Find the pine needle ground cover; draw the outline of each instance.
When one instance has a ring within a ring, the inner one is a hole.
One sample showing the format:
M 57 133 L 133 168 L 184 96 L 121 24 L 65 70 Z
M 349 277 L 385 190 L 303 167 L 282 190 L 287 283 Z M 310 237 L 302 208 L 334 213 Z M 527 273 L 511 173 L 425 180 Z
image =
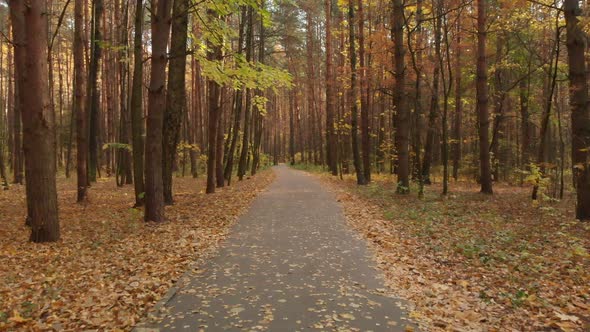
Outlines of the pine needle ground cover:
M 130 208 L 134 200 L 132 185 L 114 190 L 113 180 L 101 180 L 92 186 L 89 203 L 85 205 L 75 204 L 76 187 L 75 180 L 59 179 L 58 184 L 62 238 L 60 242 L 48 245 L 31 244 L 28 240 L 29 231 L 24 226 L 25 210 L 24 187 L 14 186 L 8 191 L 0 191 L 0 214 L 3 226 L 0 232 L 0 330 L 83 330 L 87 329 L 128 330 L 159 300 L 192 262 L 210 255 L 227 234 L 229 229 L 257 195 L 272 181 L 274 174 L 269 169 L 252 178 L 222 189 L 214 195 L 204 195 L 204 181 L 185 178 L 175 178 L 176 205 L 165 208 L 168 222 L 158 225 L 144 223 L 142 210 Z
M 342 181 L 322 174 L 323 181 L 331 186 L 344 208 L 347 219 L 352 226 L 367 239 L 375 255 L 376 265 L 381 269 L 392 292 L 411 301 L 413 306 L 410 317 L 420 321 L 426 331 L 589 331 L 590 324 L 590 225 L 572 219 L 573 198 L 569 197 L 560 202 L 545 202 L 538 206 L 531 205 L 529 188 L 496 185 L 494 197 L 480 194 L 476 184 L 461 183 L 451 184 L 452 195 L 445 199 L 440 197 L 441 188 L 437 185 L 429 186 L 423 201 L 414 195 L 400 196 L 395 193 L 396 186 L 389 177 L 376 176 L 376 180 L 369 186 L 357 186 L 353 177 L 347 177 Z

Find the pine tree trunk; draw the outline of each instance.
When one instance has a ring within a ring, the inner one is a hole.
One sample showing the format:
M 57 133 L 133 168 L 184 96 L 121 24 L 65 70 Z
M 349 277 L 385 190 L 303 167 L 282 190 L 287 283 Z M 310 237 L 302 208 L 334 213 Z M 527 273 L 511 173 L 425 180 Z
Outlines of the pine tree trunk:
M 409 124 L 409 111 L 406 99 L 405 86 L 406 75 L 405 54 L 405 50 L 403 32 L 403 17 L 404 5 L 402 0 L 393 0 L 393 36 L 395 47 L 394 57 L 395 59 L 395 73 L 396 83 L 394 101 L 396 112 L 396 118 L 395 145 L 397 152 L 398 160 L 397 165 L 398 185 L 397 192 L 401 194 L 405 194 L 409 193 Z
M 135 196 L 135 206 L 139 207 L 144 205 L 145 192 L 144 179 L 144 128 L 143 109 L 142 105 L 143 99 L 143 49 L 142 45 L 143 31 L 143 0 L 136 0 L 135 21 L 134 48 L 134 64 L 132 84 L 130 109 L 131 113 L 132 147 L 133 169 Z
M 163 189 L 162 154 L 162 147 L 164 116 L 166 105 L 166 97 L 165 93 L 166 81 L 167 48 L 170 31 L 170 16 L 171 0 L 158 0 L 152 11 L 152 56 L 150 81 L 148 93 L 148 109 L 146 133 L 145 172 L 145 221 L 163 222 L 165 218 Z
M 254 176 L 259 168 L 260 158 L 260 148 L 262 139 L 263 129 L 263 124 L 264 118 L 259 110 L 254 117 L 255 124 L 254 137 L 253 156 L 253 160 L 251 170 L 251 175 Z M 258 64 L 265 64 L 265 34 L 264 19 L 261 15 L 260 20 L 259 30 L 258 57 Z M 264 98 L 264 91 L 258 89 L 257 95 Z M 260 4 L 260 8 L 264 11 L 265 0 L 261 0 Z
M 216 145 L 215 165 L 216 173 L 216 188 L 223 188 L 225 185 L 224 170 L 223 166 L 224 154 L 224 139 L 225 133 L 224 129 L 224 110 L 221 104 L 221 100 L 223 100 L 227 90 L 223 90 L 219 93 L 221 94 L 219 103 L 217 119 L 217 125 L 216 132 L 217 130 Z
M 335 131 L 335 113 L 336 103 L 334 90 L 335 80 L 334 75 L 333 52 L 332 17 L 332 0 L 325 0 L 326 24 L 325 23 L 326 35 L 326 104 L 326 146 L 327 164 L 333 176 L 338 176 L 337 153 L 337 139 Z M 294 148 L 293 150 L 293 161 L 294 159 Z
M 252 103 L 251 102 L 251 93 L 248 88 L 245 91 L 246 95 L 246 99 L 244 119 L 244 127 L 240 157 L 238 167 L 238 177 L 241 182 L 246 172 L 249 146 L 250 126 L 251 117 L 250 116 Z M 252 61 L 253 45 L 253 8 L 248 7 L 247 17 L 246 38 L 246 61 Z
M 234 111 L 233 109 L 234 117 L 234 123 L 231 132 L 231 139 L 229 149 L 227 155 L 227 160 L 224 172 L 224 178 L 230 186 L 234 168 L 234 160 L 240 131 L 243 103 L 243 90 L 241 89 L 235 92 L 234 97 Z M 244 34 L 247 17 L 247 11 L 246 7 L 241 7 L 241 17 L 239 26 L 238 47 L 237 54 L 242 55 L 243 54 L 244 38 Z
M 540 143 L 538 148 L 537 161 L 541 175 L 546 176 L 546 164 L 550 148 L 548 142 L 550 139 L 550 121 L 554 95 L 557 82 L 558 68 L 558 64 L 560 53 L 560 42 L 555 42 L 553 51 L 552 49 L 550 59 L 551 63 L 549 69 L 548 85 L 547 86 L 549 90 L 546 95 L 543 114 L 541 122 L 540 139 Z M 532 194 L 532 199 L 537 200 L 538 198 L 539 184 L 537 180 L 534 186 Z M 559 41 L 560 37 L 560 28 L 556 25 L 556 40 Z
M 460 164 L 462 156 L 462 126 L 463 116 L 462 112 L 463 108 L 462 93 L 461 52 L 461 21 L 459 17 L 457 20 L 457 26 L 455 48 L 455 113 L 452 138 L 453 140 L 452 149 L 453 159 L 453 178 L 457 181 L 458 179 Z
M 218 119 L 221 115 L 220 94 L 221 96 L 221 86 L 212 79 L 208 79 L 208 90 L 208 123 L 207 174 L 207 180 L 206 193 L 209 194 L 215 193 L 216 184 L 217 148 L 217 141 Z M 208 42 L 208 52 L 207 57 L 209 61 L 222 61 L 222 54 L 221 41 L 217 40 L 216 41 L 210 40 Z M 208 10 L 207 15 L 211 20 L 219 19 L 219 15 L 214 10 Z
M 73 50 L 75 72 L 74 83 L 75 81 L 74 92 L 74 107 L 72 111 L 76 114 L 76 135 L 77 157 L 77 201 L 82 202 L 87 200 L 88 173 L 88 134 L 87 123 L 86 100 L 86 72 L 83 51 L 84 40 L 83 25 L 83 12 L 84 0 L 76 0 L 75 3 L 74 41 Z
M 570 100 L 572 112 L 571 118 L 572 128 L 572 159 L 574 170 L 574 179 L 577 191 L 576 217 L 577 219 L 586 221 L 590 220 L 590 152 L 588 147 L 590 146 L 590 110 L 588 107 L 588 83 L 586 79 L 586 67 L 585 56 L 586 38 L 579 21 L 577 17 L 580 13 L 579 4 L 578 0 L 565 0 L 564 7 L 567 30 L 567 42 L 570 84 Z
M 96 182 L 98 169 L 100 167 L 99 162 L 100 120 L 100 92 L 98 86 L 98 78 L 100 62 L 102 55 L 102 49 L 101 42 L 102 38 L 101 31 L 101 25 L 103 9 L 103 0 L 93 0 L 93 4 L 91 42 L 91 57 L 90 61 L 87 98 L 89 114 L 89 153 L 88 172 L 89 182 Z
M 188 15 L 189 0 L 173 0 L 171 44 L 170 49 L 170 61 L 168 75 L 168 87 L 166 97 L 166 106 L 164 118 L 163 141 L 163 174 L 164 200 L 166 204 L 173 204 L 172 181 L 173 166 L 177 153 L 177 148 L 180 138 L 181 124 L 186 105 L 186 82 L 185 77 L 187 53 Z
M 362 0 L 358 0 L 358 33 L 360 73 L 361 73 L 360 82 L 360 87 L 361 95 L 360 102 L 361 132 L 362 159 L 365 184 L 369 183 L 371 179 L 371 144 L 370 137 L 369 114 L 369 99 L 367 87 L 368 83 L 367 70 L 365 56 L 365 46 L 364 27 L 365 21 L 364 17 L 363 2 Z
M 35 242 L 54 242 L 59 240 L 60 235 L 57 200 L 55 158 L 55 125 L 49 102 L 48 88 L 47 62 L 41 59 L 47 59 L 47 45 L 44 36 L 47 36 L 47 20 L 46 9 L 43 1 L 32 1 L 27 5 L 21 0 L 11 0 L 9 3 L 12 10 L 24 12 L 24 38 L 26 45 L 20 56 L 24 56 L 25 72 L 20 77 L 27 88 L 19 92 L 23 94 L 24 101 L 22 110 L 23 134 L 26 176 L 26 188 L 31 234 L 30 241 Z
M 477 0 L 478 13 L 477 24 L 477 35 L 478 39 L 477 52 L 477 80 L 476 87 L 477 109 L 479 125 L 480 171 L 481 192 L 487 194 L 493 194 L 491 172 L 489 144 L 489 117 L 488 102 L 489 98 L 487 82 L 488 74 L 486 55 L 487 23 L 486 4 L 487 0 Z
M 22 1 L 11 1 L 11 6 L 10 17 L 12 25 L 12 30 L 14 46 L 14 101 L 14 108 L 12 125 L 12 135 L 13 179 L 13 184 L 23 184 L 23 160 L 21 151 L 23 147 L 21 137 L 22 113 L 22 109 L 25 102 L 25 94 L 20 92 L 26 90 L 25 79 L 25 48 L 26 44 L 24 14 L 24 10 Z M 18 9 L 13 10 L 16 3 L 20 3 Z M 9 98 L 11 98 L 10 93 L 9 89 Z

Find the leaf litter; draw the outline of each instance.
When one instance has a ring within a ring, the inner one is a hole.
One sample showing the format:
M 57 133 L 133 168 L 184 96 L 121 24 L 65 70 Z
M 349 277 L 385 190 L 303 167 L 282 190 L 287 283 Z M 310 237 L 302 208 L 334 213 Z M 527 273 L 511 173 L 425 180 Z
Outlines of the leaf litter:
M 333 190 L 343 206 L 347 220 L 351 226 L 368 240 L 378 267 L 382 271 L 390 291 L 410 301 L 410 318 L 418 321 L 423 329 L 429 331 L 590 331 L 590 224 L 573 221 L 573 197 L 568 197 L 561 202 L 547 202 L 540 206 L 533 206 L 529 199 L 529 188 L 497 185 L 494 197 L 482 196 L 474 184 L 453 182 L 449 198 L 440 197 L 440 185 L 428 186 L 426 197 L 421 201 L 416 195 L 402 196 L 395 194 L 395 184 L 390 177 L 376 175 L 371 186 L 357 187 L 352 177 L 346 177 L 343 181 L 321 174 L 322 181 Z
M 23 225 L 26 211 L 24 187 L 16 186 L 7 191 L 0 192 L 0 213 L 3 225 L 0 232 L 0 330 L 129 330 L 141 317 L 147 313 L 189 266 L 194 260 L 212 254 L 227 234 L 229 229 L 255 198 L 274 178 L 273 171 L 265 171 L 250 179 L 222 189 L 213 195 L 204 195 L 204 181 L 185 178 L 175 178 L 175 205 L 166 207 L 167 222 L 159 225 L 142 222 L 143 210 L 130 208 L 133 198 L 133 186 L 115 188 L 112 179 L 100 180 L 90 188 L 89 202 L 83 205 L 75 204 L 76 186 L 74 179 L 58 179 L 58 187 L 62 240 L 54 244 L 33 244 L 28 241 L 29 230 Z

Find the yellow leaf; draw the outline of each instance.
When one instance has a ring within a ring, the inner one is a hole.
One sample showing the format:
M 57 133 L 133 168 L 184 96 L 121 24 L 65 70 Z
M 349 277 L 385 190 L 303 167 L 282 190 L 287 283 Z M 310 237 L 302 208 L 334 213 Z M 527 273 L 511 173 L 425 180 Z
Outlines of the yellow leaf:
M 14 310 L 13 313 L 13 317 L 12 317 L 8 320 L 10 321 L 17 324 L 24 323 L 30 320 L 31 319 L 23 318 L 17 310 Z

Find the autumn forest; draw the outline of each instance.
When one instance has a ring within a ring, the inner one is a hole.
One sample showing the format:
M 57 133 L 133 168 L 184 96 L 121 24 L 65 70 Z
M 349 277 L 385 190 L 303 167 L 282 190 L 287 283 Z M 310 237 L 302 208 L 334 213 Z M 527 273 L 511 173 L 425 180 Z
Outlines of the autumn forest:
M 450 331 L 455 330 L 583 331 L 590 327 L 590 3 L 575 0 L 0 0 L 0 188 L 0 330 L 128 330 L 143 331 L 300 330 Z M 375 274 L 385 279 L 377 291 L 364 293 Z M 282 278 L 294 273 L 304 285 Z M 403 298 L 404 305 L 387 302 L 392 298 Z M 162 298 L 174 284 L 175 296 Z M 361 236 L 357 239 L 342 231 L 350 229 Z M 326 266 L 315 272 L 306 269 L 317 264 Z M 245 293 L 238 305 L 232 296 Z

